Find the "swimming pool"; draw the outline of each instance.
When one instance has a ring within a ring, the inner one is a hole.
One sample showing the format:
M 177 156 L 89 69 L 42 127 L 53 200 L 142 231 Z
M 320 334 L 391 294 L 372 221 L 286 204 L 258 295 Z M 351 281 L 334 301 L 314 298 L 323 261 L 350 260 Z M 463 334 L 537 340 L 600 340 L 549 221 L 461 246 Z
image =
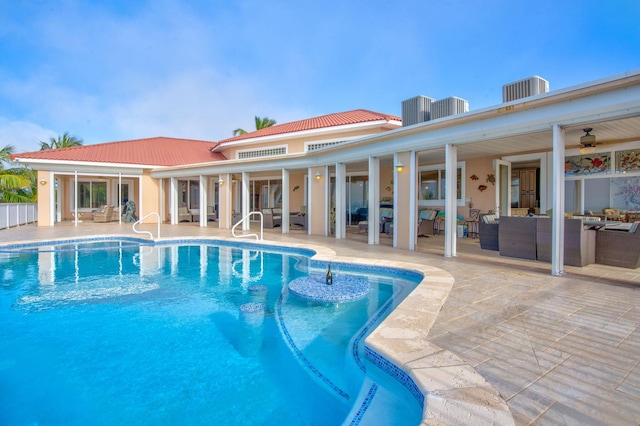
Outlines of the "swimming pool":
M 310 260 L 311 250 L 281 250 L 244 243 L 213 244 L 209 241 L 175 241 L 152 244 L 135 239 L 103 240 L 86 242 L 72 241 L 35 245 L 12 246 L 0 248 L 0 387 L 0 407 L 1 424 L 153 424 L 164 423 L 211 424 L 341 424 L 365 393 L 371 392 L 371 380 L 364 375 L 363 338 L 422 278 L 415 273 L 333 263 L 334 274 L 366 278 L 372 289 L 364 299 L 342 304 L 309 303 L 286 292 L 287 284 L 296 278 L 324 273 L 325 264 Z M 401 421 L 420 422 L 421 406 L 397 400 Z M 239 309 L 249 303 L 262 303 L 265 309 L 254 316 L 241 313 Z

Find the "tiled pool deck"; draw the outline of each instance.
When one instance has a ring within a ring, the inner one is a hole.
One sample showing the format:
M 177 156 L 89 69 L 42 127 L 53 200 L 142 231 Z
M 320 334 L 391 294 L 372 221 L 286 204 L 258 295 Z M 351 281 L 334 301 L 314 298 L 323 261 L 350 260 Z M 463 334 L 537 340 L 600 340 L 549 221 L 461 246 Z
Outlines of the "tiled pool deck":
M 277 243 L 310 245 L 318 248 L 318 258 L 335 261 L 336 255 L 343 259 L 358 259 L 369 264 L 408 267 L 430 273 L 430 284 L 417 288 L 366 342 L 385 358 L 391 358 L 410 371 L 419 388 L 426 390 L 427 424 L 518 424 L 640 425 L 640 271 L 596 265 L 580 268 L 567 266 L 562 277 L 550 276 L 550 264 L 501 257 L 495 252 L 480 250 L 478 240 L 459 239 L 457 258 L 442 257 L 442 236 L 420 238 L 416 252 L 392 249 L 388 244 L 366 245 L 366 235 L 349 234 L 346 240 L 311 236 L 298 231 L 283 235 L 277 232 L 265 232 L 265 240 Z M 82 224 L 77 227 L 38 228 L 32 225 L 0 231 L 0 243 L 107 235 L 133 235 L 129 225 L 107 224 Z M 162 238 L 195 237 L 230 237 L 230 232 L 190 225 L 162 226 Z M 155 226 L 147 227 L 155 234 Z

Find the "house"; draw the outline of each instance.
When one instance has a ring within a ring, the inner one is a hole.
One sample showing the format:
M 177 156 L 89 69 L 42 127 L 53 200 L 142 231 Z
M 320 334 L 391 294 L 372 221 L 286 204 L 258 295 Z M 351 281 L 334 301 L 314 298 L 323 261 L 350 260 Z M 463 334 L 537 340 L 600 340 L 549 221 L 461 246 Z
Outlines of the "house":
M 433 207 L 444 212 L 444 230 L 455 230 L 457 216 L 468 217 L 470 207 L 505 215 L 530 209 L 583 213 L 611 207 L 626 210 L 640 210 L 640 170 L 638 166 L 640 147 L 640 70 L 634 71 L 563 89 L 549 91 L 549 84 L 538 76 L 503 85 L 503 104 L 472 111 L 465 100 L 457 97 L 435 100 L 421 95 L 402 102 L 403 118 L 359 109 L 279 125 L 216 142 L 166 138 L 153 138 L 13 155 L 13 159 L 39 170 L 39 226 L 52 226 L 63 220 L 77 220 L 103 204 L 121 205 L 126 197 L 138 201 L 140 218 L 151 212 L 158 212 L 164 223 L 179 224 L 179 209 L 187 209 L 200 226 L 217 226 L 226 229 L 251 212 L 265 208 L 282 209 L 282 232 L 289 232 L 291 212 L 307 212 L 307 233 L 347 238 L 346 228 L 357 225 L 359 209 L 368 209 L 368 223 L 377 223 L 381 201 L 393 204 L 393 247 L 414 250 L 417 239 L 418 210 Z M 552 274 L 562 273 L 561 231 L 553 236 Z M 446 231 L 444 256 L 456 256 L 456 234 Z M 369 226 L 368 243 L 379 244 L 381 229 Z M 211 222 L 200 211 L 204 208 L 215 211 L 217 222 Z M 562 230 L 561 215 L 554 216 L 556 229 Z

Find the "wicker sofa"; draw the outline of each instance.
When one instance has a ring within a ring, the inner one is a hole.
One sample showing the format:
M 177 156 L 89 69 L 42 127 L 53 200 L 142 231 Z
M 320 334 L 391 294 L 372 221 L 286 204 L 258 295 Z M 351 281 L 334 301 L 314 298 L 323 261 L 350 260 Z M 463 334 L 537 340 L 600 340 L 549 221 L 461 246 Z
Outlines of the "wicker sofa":
M 498 240 L 500 255 L 504 256 L 536 260 L 537 258 L 537 218 L 532 217 L 501 216 L 499 220 Z
M 572 266 L 585 266 L 589 264 L 595 263 L 596 243 L 596 230 L 585 229 L 581 219 L 565 218 L 564 229 L 564 264 Z M 549 218 L 537 218 L 536 223 L 537 224 L 536 233 L 537 260 L 551 262 L 552 256 L 551 252 L 552 234 L 552 220 Z
M 596 240 L 595 263 L 627 268 L 636 268 L 640 267 L 640 231 L 638 231 L 638 222 L 636 222 L 629 232 L 613 230 L 601 230 L 596 232 Z

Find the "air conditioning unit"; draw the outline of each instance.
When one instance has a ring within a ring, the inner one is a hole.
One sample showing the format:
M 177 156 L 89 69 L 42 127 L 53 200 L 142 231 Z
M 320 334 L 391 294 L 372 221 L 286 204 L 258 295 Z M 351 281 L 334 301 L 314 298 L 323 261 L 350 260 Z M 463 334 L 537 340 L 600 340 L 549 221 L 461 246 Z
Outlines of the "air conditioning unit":
M 548 92 L 549 90 L 549 82 L 546 80 L 538 76 L 534 76 L 507 84 L 503 86 L 503 102 L 508 102 Z
M 402 101 L 402 127 L 407 126 L 431 120 L 431 105 L 434 99 L 421 95 Z
M 461 98 L 455 97 L 450 97 L 438 100 L 433 102 L 431 106 L 431 119 L 434 120 L 440 118 L 454 115 L 464 113 L 469 111 L 469 105 L 467 100 Z

